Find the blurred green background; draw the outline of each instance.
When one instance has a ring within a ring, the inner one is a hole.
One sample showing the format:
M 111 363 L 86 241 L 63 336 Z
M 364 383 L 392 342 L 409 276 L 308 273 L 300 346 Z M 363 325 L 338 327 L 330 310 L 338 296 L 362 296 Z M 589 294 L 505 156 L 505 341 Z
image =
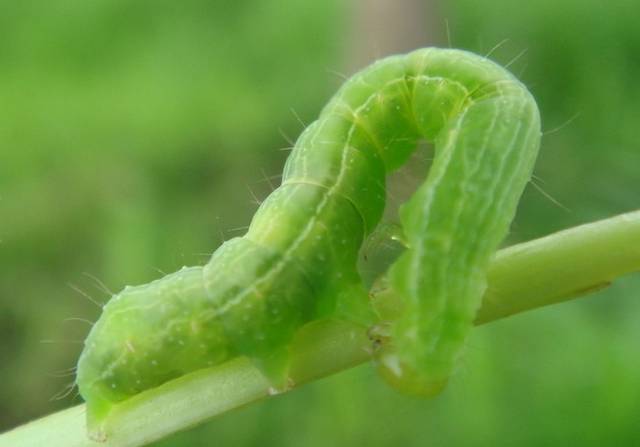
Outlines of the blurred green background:
M 58 377 L 74 365 L 89 324 L 69 318 L 96 319 L 100 309 L 69 286 L 79 288 L 99 302 L 108 297 L 92 275 L 116 292 L 126 284 L 145 283 L 183 265 L 202 264 L 223 238 L 239 235 L 255 210 L 252 195 L 263 198 L 277 182 L 289 143 L 318 112 L 345 75 L 386 53 L 430 45 L 461 47 L 484 54 L 507 38 L 490 56 L 505 65 L 526 49 L 510 66 L 531 88 L 540 105 L 546 131 L 534 181 L 562 207 L 532 186 L 526 191 L 509 242 L 527 240 L 570 226 L 640 208 L 640 148 L 638 130 L 640 119 L 640 4 L 635 0 L 539 0 L 528 2 L 501 0 L 420 1 L 342 0 L 185 1 L 63 0 L 0 2 L 0 431 L 80 401 L 76 396 L 50 401 L 73 377 Z M 640 278 L 637 274 L 581 301 L 531 312 L 477 329 L 468 344 L 464 361 L 446 391 L 436 399 L 424 401 L 396 395 L 365 365 L 214 420 L 208 424 L 157 444 L 163 446 L 326 446 L 640 445 Z

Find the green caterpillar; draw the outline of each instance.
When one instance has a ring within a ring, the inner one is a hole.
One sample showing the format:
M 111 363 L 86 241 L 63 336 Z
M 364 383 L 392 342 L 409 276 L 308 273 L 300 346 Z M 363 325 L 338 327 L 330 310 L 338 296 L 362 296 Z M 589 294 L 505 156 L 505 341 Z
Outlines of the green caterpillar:
M 374 354 L 382 374 L 398 388 L 416 394 L 433 394 L 442 388 L 453 368 L 481 301 L 488 262 L 507 232 L 521 194 L 530 177 L 539 144 L 540 124 L 536 103 L 524 86 L 504 69 L 485 58 L 464 51 L 429 48 L 382 59 L 349 79 L 299 138 L 285 166 L 282 184 L 262 203 L 245 235 L 225 242 L 205 266 L 185 268 L 144 286 L 128 287 L 111 299 L 88 336 L 77 368 L 77 385 L 87 404 L 89 428 L 103 422 L 114 404 L 175 378 L 241 355 L 249 357 L 277 389 L 287 388 L 288 347 L 296 331 L 305 323 L 323 318 L 338 318 L 384 329 L 391 340 Z M 403 164 L 423 137 L 435 142 L 436 155 L 427 180 L 401 209 L 401 221 L 408 247 L 386 275 L 387 291 L 402 298 L 402 309 L 389 322 L 382 311 L 376 317 L 355 265 L 363 239 L 376 228 L 385 206 L 385 175 Z

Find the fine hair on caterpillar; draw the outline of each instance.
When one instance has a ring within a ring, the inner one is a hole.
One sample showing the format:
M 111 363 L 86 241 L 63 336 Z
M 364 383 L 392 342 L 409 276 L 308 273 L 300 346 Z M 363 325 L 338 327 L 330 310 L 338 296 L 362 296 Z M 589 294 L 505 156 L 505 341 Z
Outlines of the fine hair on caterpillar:
M 521 194 L 531 175 L 541 133 L 537 106 L 526 88 L 509 72 L 485 58 L 464 51 L 428 48 L 380 60 L 349 79 L 297 139 L 284 167 L 281 184 L 262 201 L 245 234 L 223 242 L 205 266 L 187 267 L 143 286 L 128 287 L 113 296 L 89 334 L 77 368 L 77 384 L 86 402 L 89 429 L 97 434 L 115 404 L 187 374 L 222 363 L 239 356 L 247 356 L 278 392 L 289 388 L 289 346 L 298 330 L 309 322 L 325 319 L 344 320 L 367 327 L 375 340 L 374 358 L 381 376 L 400 391 L 428 397 L 440 391 L 454 369 L 485 290 L 487 265 L 507 232 Z M 435 143 L 435 155 L 427 178 L 400 208 L 401 239 L 407 247 L 376 283 L 370 298 L 356 266 L 363 242 L 377 228 L 386 205 L 386 175 L 406 163 L 422 139 Z M 393 308 L 387 305 L 391 298 L 402 304 Z

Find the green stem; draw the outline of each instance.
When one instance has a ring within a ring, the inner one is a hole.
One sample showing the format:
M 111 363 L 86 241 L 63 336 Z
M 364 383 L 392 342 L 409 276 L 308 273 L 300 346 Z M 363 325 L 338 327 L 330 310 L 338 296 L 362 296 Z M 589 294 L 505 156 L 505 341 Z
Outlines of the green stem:
M 640 210 L 601 221 L 577 227 L 500 251 L 493 262 L 489 277 L 489 286 L 476 323 L 481 324 L 520 312 L 576 298 L 603 287 L 619 276 L 640 270 Z M 269 383 L 245 358 L 238 358 L 222 365 L 190 374 L 134 397 L 117 406 L 110 415 L 106 429 L 107 442 L 90 441 L 86 435 L 84 405 L 73 407 L 24 425 L 0 436 L 0 447 L 19 447 L 46 445 L 50 447 L 113 446 L 141 446 L 198 424 L 212 417 L 271 395 Z M 350 368 L 369 359 L 370 344 L 365 329 L 345 322 L 319 321 L 304 327 L 292 347 L 293 357 L 291 376 L 295 386 Z

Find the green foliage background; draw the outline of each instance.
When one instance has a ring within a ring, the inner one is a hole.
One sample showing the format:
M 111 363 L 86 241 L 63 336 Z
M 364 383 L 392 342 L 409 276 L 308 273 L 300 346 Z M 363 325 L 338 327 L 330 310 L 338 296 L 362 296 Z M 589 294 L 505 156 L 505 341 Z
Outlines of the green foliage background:
M 96 319 L 100 309 L 66 285 L 70 282 L 102 302 L 108 297 L 85 271 L 114 289 L 151 280 L 182 265 L 201 264 L 223 238 L 239 234 L 255 209 L 251 196 L 265 197 L 286 156 L 284 134 L 294 139 L 302 128 L 296 116 L 309 123 L 341 81 L 329 72 L 345 65 L 353 9 L 343 1 L 266 0 L 261 2 L 185 0 L 181 2 L 108 0 L 39 2 L 1 2 L 0 8 L 0 430 L 72 404 L 71 398 L 50 402 L 49 398 L 74 378 L 51 375 L 74 365 L 81 346 L 74 343 L 41 343 L 45 340 L 82 340 L 89 326 L 69 317 Z M 387 388 L 366 365 L 226 416 L 162 442 L 162 446 L 232 445 L 237 446 L 412 445 L 640 445 L 640 279 L 635 275 L 590 298 L 508 319 L 474 331 L 464 362 L 444 395 L 429 401 L 406 398 Z M 510 242 L 526 240 L 569 226 L 639 208 L 640 152 L 637 126 L 640 121 L 640 33 L 637 23 L 640 7 L 636 0 L 538 0 L 530 3 L 505 0 L 462 0 L 439 4 L 440 22 L 447 18 L 454 46 L 484 53 L 504 38 L 510 39 L 491 55 L 506 64 L 523 49 L 529 50 L 510 66 L 531 88 L 539 102 L 547 131 L 578 117 L 544 138 L 535 182 L 568 209 L 559 207 L 532 186 L 526 191 Z

